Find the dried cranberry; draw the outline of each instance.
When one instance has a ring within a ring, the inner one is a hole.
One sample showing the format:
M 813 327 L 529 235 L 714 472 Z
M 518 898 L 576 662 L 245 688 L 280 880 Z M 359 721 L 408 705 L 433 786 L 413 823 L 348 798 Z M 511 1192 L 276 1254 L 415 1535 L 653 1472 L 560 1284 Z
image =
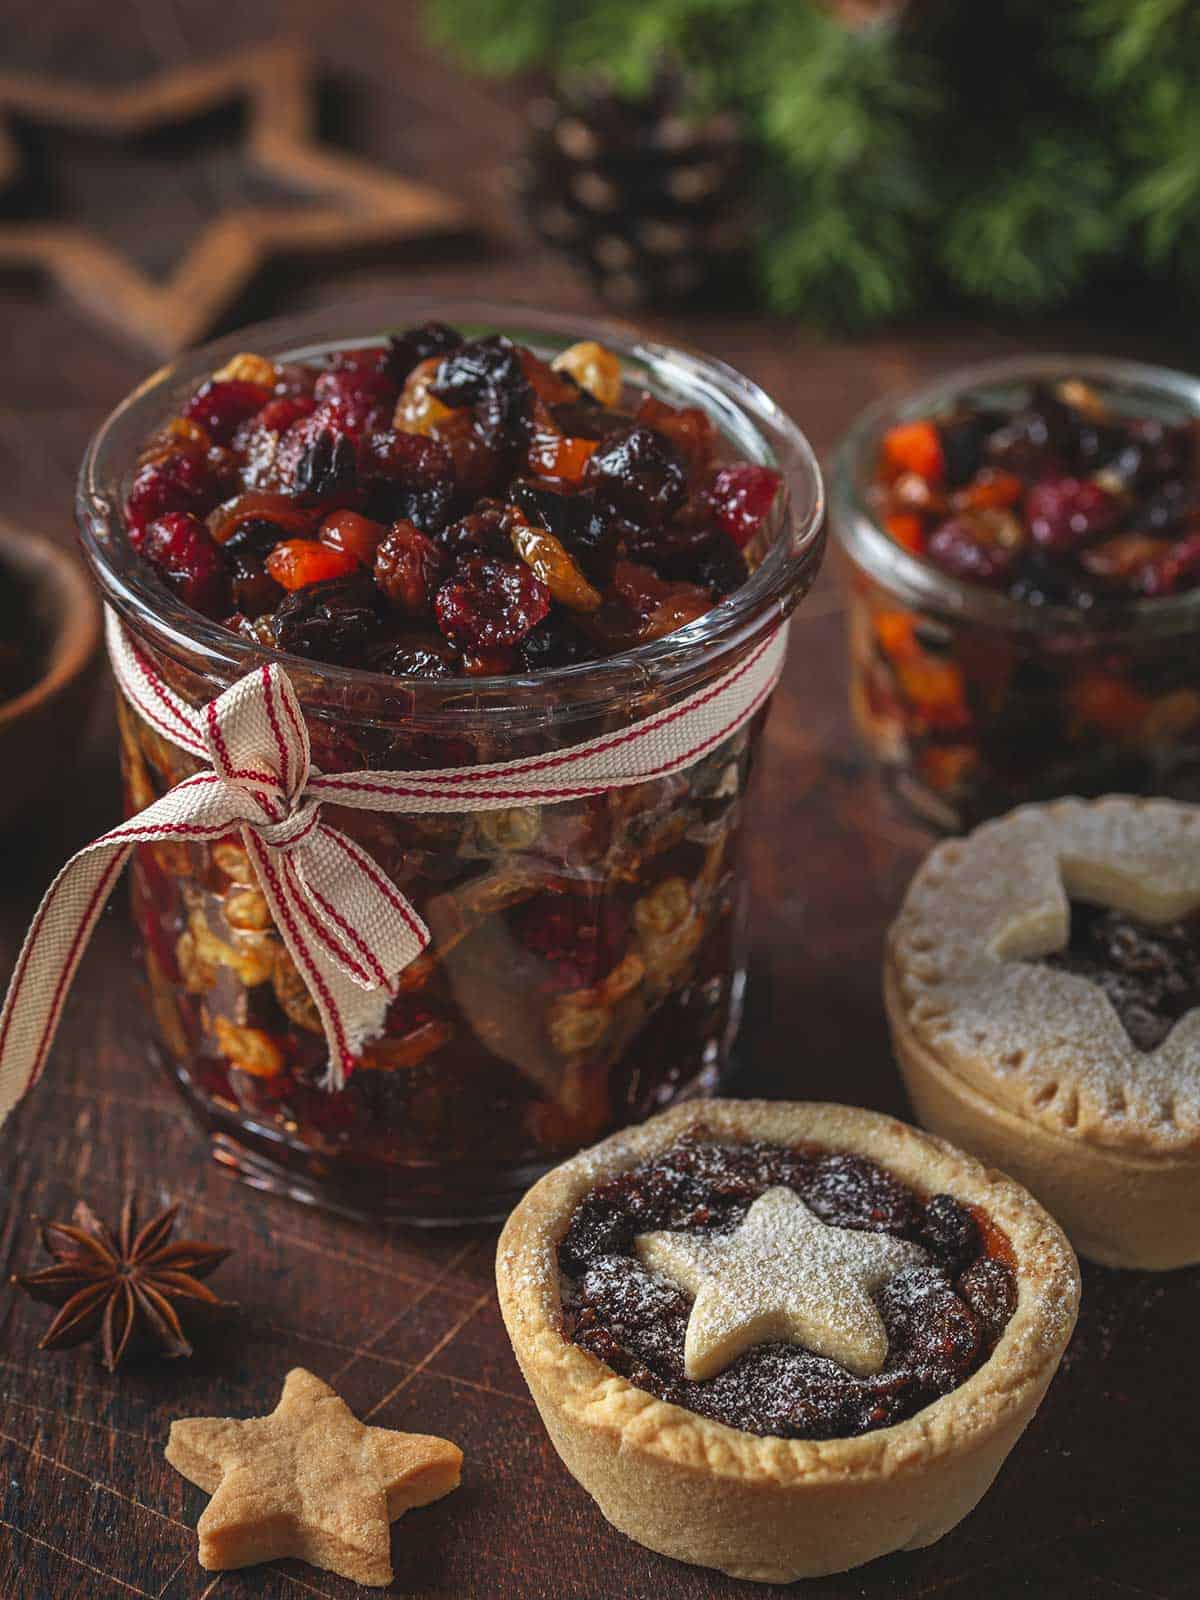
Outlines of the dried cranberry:
M 953 576 L 983 584 L 999 584 L 1008 577 L 1025 546 L 1025 535 L 1020 523 L 1011 513 L 996 509 L 985 509 L 961 514 L 945 521 L 930 534 L 926 546 L 926 553 L 930 561 Z
M 429 537 L 407 522 L 397 521 L 378 547 L 374 561 L 374 581 L 391 604 L 399 610 L 415 616 L 427 611 L 433 594 L 444 573 L 445 557 Z
M 649 428 L 636 426 L 602 441 L 589 462 L 588 476 L 605 502 L 639 526 L 654 526 L 660 523 L 681 503 L 687 489 L 687 468 L 682 458 L 672 445 Z
M 732 539 L 740 551 L 758 532 L 776 500 L 782 480 L 779 473 L 769 468 L 749 463 L 740 463 L 722 468 L 716 473 L 707 491 L 706 498 L 721 529 Z
M 283 433 L 295 423 L 311 415 L 316 408 L 315 402 L 311 397 L 286 395 L 270 400 L 250 421 L 252 425 L 276 433 Z
M 449 640 L 465 652 L 476 653 L 496 647 L 513 647 L 550 612 L 550 593 L 523 562 L 490 556 L 473 556 L 461 562 L 453 577 L 438 590 L 434 604 L 437 623 Z
M 356 573 L 348 577 L 310 585 L 292 592 L 281 602 L 274 615 L 274 628 L 279 649 L 301 656 L 347 665 L 362 665 L 378 635 L 380 626 L 374 585 L 365 574 Z
M 1111 532 L 1121 515 L 1121 507 L 1117 497 L 1093 481 L 1062 476 L 1044 479 L 1030 488 L 1025 500 L 1025 514 L 1033 540 L 1042 548 L 1056 552 L 1067 551 L 1088 540 Z
M 170 512 L 155 521 L 146 529 L 141 548 L 142 553 L 158 570 L 161 576 L 186 604 L 209 616 L 219 616 L 229 610 L 228 587 L 224 563 L 219 549 L 202 523 L 190 513 Z
M 181 448 L 143 466 L 137 472 L 124 508 L 125 520 L 131 544 L 140 549 L 141 537 L 149 523 L 171 511 L 191 511 L 199 516 L 211 508 L 219 496 L 220 488 L 203 453 L 189 448 Z
M 596 898 L 564 895 L 543 895 L 522 905 L 513 917 L 515 935 L 525 947 L 538 955 L 548 968 L 554 988 L 573 989 L 591 987 L 611 971 L 623 955 L 629 939 L 628 915 L 624 907 L 611 895 Z
M 229 444 L 240 424 L 263 408 L 272 398 L 270 390 L 260 385 L 242 380 L 211 380 L 203 385 L 183 408 L 182 414 L 202 427 L 216 444 Z
M 337 365 L 320 373 L 314 388 L 314 397 L 318 404 L 328 407 L 335 413 L 344 408 L 378 409 L 385 412 L 393 411 L 398 395 L 398 387 L 393 379 L 375 365 L 357 363 Z
M 451 409 L 471 407 L 481 437 L 492 449 L 516 442 L 524 431 L 521 425 L 528 414 L 532 393 L 517 348 L 501 334 L 462 344 L 442 360 L 429 391 Z
M 446 354 L 462 344 L 461 334 L 440 322 L 431 322 L 422 326 L 411 328 L 390 337 L 387 359 L 387 369 L 395 382 L 400 386 L 419 363 L 436 355 Z

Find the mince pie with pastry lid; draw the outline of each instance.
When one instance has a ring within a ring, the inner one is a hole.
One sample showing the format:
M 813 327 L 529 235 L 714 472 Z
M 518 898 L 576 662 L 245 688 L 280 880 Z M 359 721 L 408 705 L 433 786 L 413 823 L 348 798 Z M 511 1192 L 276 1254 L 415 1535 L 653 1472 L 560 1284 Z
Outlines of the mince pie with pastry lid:
M 1001 1166 L 1030 1187 L 1060 1220 L 1082 1253 L 1111 1266 L 1165 1268 L 1200 1260 L 1200 807 L 1165 801 L 1113 797 L 1026 806 L 934 850 L 918 872 L 888 939 L 884 991 L 897 1056 L 921 1122 Z
M 678 1107 L 563 1164 L 532 1189 L 504 1228 L 496 1260 L 501 1309 L 523 1373 L 562 1460 L 619 1529 L 660 1552 L 747 1578 L 782 1582 L 846 1569 L 887 1553 L 932 1543 L 977 1503 L 1041 1399 L 1072 1330 L 1079 1296 L 1075 1258 L 1057 1226 L 1023 1189 L 938 1140 L 874 1112 L 835 1106 L 733 1101 Z

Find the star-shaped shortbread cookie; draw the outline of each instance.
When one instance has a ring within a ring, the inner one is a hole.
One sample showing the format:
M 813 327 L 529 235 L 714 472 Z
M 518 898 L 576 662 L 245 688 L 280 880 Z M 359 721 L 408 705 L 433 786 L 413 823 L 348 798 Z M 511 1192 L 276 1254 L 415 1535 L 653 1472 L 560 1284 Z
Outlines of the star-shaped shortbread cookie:
M 445 1439 L 368 1426 L 359 1421 L 332 1388 L 302 1368 L 289 1372 L 279 1404 L 270 1415 L 251 1419 L 193 1418 L 172 1423 L 165 1456 L 179 1472 L 213 1496 L 198 1523 L 200 1564 L 213 1571 L 236 1568 L 282 1557 L 295 1557 L 365 1585 L 385 1586 L 391 1579 L 389 1523 L 404 1511 L 439 1499 L 459 1484 L 462 1451 Z
M 776 1186 L 754 1201 L 739 1228 L 726 1235 L 660 1231 L 639 1236 L 635 1246 L 641 1262 L 695 1296 L 685 1338 L 685 1375 L 690 1379 L 713 1378 L 749 1347 L 776 1339 L 800 1344 L 863 1377 L 879 1371 L 887 1356 L 887 1334 L 871 1295 L 901 1269 L 924 1262 L 926 1253 L 917 1246 L 882 1234 L 840 1228 L 823 1223 L 792 1190 Z

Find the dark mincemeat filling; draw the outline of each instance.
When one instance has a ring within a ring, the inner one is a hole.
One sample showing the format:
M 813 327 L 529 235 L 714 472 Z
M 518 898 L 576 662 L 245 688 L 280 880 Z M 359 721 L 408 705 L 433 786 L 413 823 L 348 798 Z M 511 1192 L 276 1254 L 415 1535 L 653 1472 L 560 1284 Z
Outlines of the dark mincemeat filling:
M 1016 1284 L 1003 1241 L 992 1248 L 973 1211 L 947 1194 L 923 1199 L 871 1160 L 846 1153 L 755 1144 L 726 1146 L 684 1138 L 658 1157 L 593 1190 L 577 1208 L 558 1252 L 564 1281 L 564 1335 L 638 1387 L 711 1419 L 757 1435 L 817 1439 L 856 1435 L 899 1422 L 959 1385 L 988 1358 L 1016 1306 Z M 754 1199 L 776 1185 L 791 1188 L 825 1223 L 887 1234 L 917 1243 L 928 1253 L 928 1264 L 902 1270 L 877 1298 L 890 1345 L 883 1371 L 870 1378 L 857 1378 L 836 1363 L 796 1345 L 776 1342 L 750 1349 L 713 1379 L 695 1382 L 684 1377 L 684 1339 L 691 1303 L 687 1294 L 643 1269 L 633 1252 L 636 1235 L 656 1229 L 730 1231 L 741 1222 Z
M 1096 983 L 1108 997 L 1128 1035 L 1139 1050 L 1147 1053 L 1162 1044 L 1184 1013 L 1200 1005 L 1200 913 L 1162 926 L 1139 922 L 1116 910 L 1072 901 L 1068 948 L 1042 958 L 1042 964 L 1078 975 Z

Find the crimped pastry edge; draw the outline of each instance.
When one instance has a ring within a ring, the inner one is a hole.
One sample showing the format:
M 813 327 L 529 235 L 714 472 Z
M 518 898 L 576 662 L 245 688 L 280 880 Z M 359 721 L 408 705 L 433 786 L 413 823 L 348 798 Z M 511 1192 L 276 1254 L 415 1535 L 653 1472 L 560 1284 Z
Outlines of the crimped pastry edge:
M 1069 1340 L 1078 1310 L 1079 1278 L 1075 1255 L 1058 1225 L 1021 1186 L 930 1134 L 866 1109 L 819 1103 L 719 1100 L 678 1106 L 569 1160 L 538 1181 L 513 1212 L 498 1241 L 497 1282 L 502 1315 L 527 1381 L 577 1426 L 614 1435 L 631 1468 L 644 1455 L 723 1478 L 802 1492 L 844 1482 L 920 1473 L 940 1458 L 979 1447 L 1033 1411 Z M 563 1337 L 557 1248 L 575 1208 L 589 1189 L 662 1150 L 688 1131 L 739 1141 L 759 1139 L 786 1145 L 810 1142 L 871 1157 L 926 1194 L 945 1189 L 984 1208 L 1012 1242 L 1017 1262 L 1018 1307 L 988 1361 L 963 1384 L 910 1419 L 856 1438 L 813 1441 L 758 1437 L 706 1418 L 638 1389 Z

